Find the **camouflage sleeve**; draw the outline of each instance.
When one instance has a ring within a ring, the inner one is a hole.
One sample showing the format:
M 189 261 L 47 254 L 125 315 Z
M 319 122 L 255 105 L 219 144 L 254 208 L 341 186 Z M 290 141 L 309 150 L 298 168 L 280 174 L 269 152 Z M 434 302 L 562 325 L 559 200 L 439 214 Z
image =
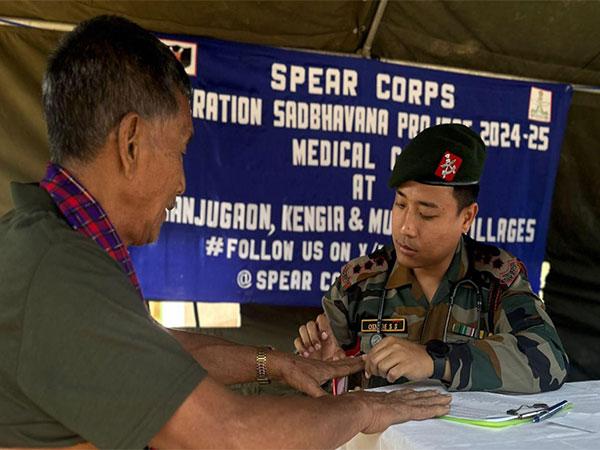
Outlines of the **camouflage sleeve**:
M 448 344 L 452 347 L 449 356 L 452 377 L 449 390 L 462 390 L 500 391 L 522 393 L 533 393 L 556 390 L 564 383 L 567 373 L 568 359 L 553 323 L 545 311 L 543 301 L 534 295 L 525 276 L 521 273 L 502 295 L 494 317 L 494 334 L 484 339 L 472 341 L 464 344 Z
M 335 282 L 324 295 L 322 299 L 322 304 L 324 311 L 330 322 L 334 334 L 340 345 L 347 346 L 353 344 L 355 339 L 350 330 L 347 317 L 348 305 L 348 297 L 346 292 L 343 288 L 341 282 L 340 277 L 338 277 Z

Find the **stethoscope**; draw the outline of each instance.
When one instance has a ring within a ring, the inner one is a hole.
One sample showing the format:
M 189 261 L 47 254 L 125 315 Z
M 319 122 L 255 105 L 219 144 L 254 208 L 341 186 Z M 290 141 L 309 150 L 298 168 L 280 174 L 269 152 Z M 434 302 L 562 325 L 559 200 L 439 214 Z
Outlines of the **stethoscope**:
M 443 336 L 442 340 L 445 344 L 447 340 L 447 333 L 452 310 L 454 305 L 456 295 L 460 286 L 469 285 L 475 289 L 476 293 L 477 325 L 475 337 L 480 335 L 480 329 L 481 313 L 483 301 L 483 295 L 479 286 L 470 278 L 466 278 L 461 280 L 455 284 L 452 290 L 449 301 L 449 306 L 445 321 Z M 385 305 L 386 289 L 384 288 L 379 301 L 379 306 L 376 327 L 376 332 L 370 339 L 370 343 L 372 347 L 381 341 L 384 337 L 382 332 L 383 326 L 383 316 Z

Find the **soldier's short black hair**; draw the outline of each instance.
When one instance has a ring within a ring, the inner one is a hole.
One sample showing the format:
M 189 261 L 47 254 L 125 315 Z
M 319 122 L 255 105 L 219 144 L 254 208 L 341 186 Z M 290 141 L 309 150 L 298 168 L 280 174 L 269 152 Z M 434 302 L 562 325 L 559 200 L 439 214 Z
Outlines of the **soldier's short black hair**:
M 95 157 L 98 149 L 104 144 L 109 133 L 128 112 L 136 112 L 147 118 L 172 115 L 178 112 L 177 92 L 190 98 L 191 90 L 189 78 L 169 48 L 153 35 L 127 19 L 116 16 L 105 15 L 93 18 L 80 24 L 64 38 L 49 60 L 43 84 L 43 97 L 44 111 L 47 124 L 51 161 L 58 163 L 71 159 L 88 162 Z
M 453 193 L 454 197 L 457 201 L 457 213 L 459 213 L 465 208 L 476 202 L 479 192 L 479 185 L 470 185 L 466 186 L 453 186 Z

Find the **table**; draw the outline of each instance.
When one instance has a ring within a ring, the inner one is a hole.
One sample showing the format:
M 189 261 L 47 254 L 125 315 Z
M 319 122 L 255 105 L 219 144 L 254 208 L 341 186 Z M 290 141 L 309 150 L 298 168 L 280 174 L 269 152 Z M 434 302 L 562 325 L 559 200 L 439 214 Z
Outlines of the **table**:
M 435 419 L 418 422 L 414 421 L 389 427 L 385 432 L 374 435 L 359 434 L 339 449 L 342 450 L 375 449 L 379 450 L 398 449 L 452 449 L 475 448 L 487 450 L 502 449 L 552 450 L 557 449 L 600 449 L 600 380 L 594 381 L 567 383 L 559 390 L 546 393 L 514 396 L 518 404 L 542 402 L 550 404 L 566 399 L 575 405 L 569 412 L 562 412 L 544 421 L 537 423 L 528 423 L 518 426 L 499 429 L 484 428 Z M 476 393 L 464 392 L 453 392 L 453 402 L 458 402 Z M 389 386 L 376 390 L 389 390 L 401 388 L 403 386 Z M 417 384 L 415 388 L 431 387 Z

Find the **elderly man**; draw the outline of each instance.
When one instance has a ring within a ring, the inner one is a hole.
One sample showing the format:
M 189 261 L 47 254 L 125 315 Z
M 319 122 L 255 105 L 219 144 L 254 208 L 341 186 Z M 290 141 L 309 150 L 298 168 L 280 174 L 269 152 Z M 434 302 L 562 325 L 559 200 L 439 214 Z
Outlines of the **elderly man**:
M 274 351 L 237 345 L 192 333 L 168 331 L 153 321 L 145 306 L 127 247 L 156 241 L 166 210 L 186 188 L 182 161 L 193 130 L 189 106 L 190 85 L 185 72 L 166 46 L 136 25 L 119 17 L 104 16 L 83 23 L 67 36 L 49 62 L 42 90 L 52 159 L 40 184 L 12 184 L 15 208 L 0 221 L 0 355 L 0 446 L 61 447 L 85 443 L 104 448 L 139 448 L 148 445 L 163 448 L 301 448 L 338 446 L 359 432 L 379 432 L 394 423 L 446 414 L 450 399 L 435 392 L 358 393 L 335 398 L 324 396 L 319 386 L 329 378 L 361 370 L 363 362 L 356 358 L 332 364 L 306 360 Z M 237 396 L 222 385 L 256 380 L 263 383 L 276 378 L 315 397 L 272 398 Z
M 371 376 L 370 385 L 397 381 L 435 379 L 442 380 L 451 390 L 477 390 L 531 393 L 558 389 L 566 378 L 568 360 L 556 331 L 540 300 L 531 290 L 523 264 L 515 257 L 496 247 L 473 241 L 466 235 L 478 211 L 476 200 L 485 157 L 485 145 L 476 133 L 463 125 L 447 124 L 425 129 L 411 141 L 397 158 L 389 184 L 396 192 L 391 214 L 393 245 L 349 262 L 342 270 L 340 276 L 323 298 L 324 314 L 300 328 L 294 347 L 306 357 L 326 360 L 344 358 L 344 351 L 365 353 L 367 379 Z

